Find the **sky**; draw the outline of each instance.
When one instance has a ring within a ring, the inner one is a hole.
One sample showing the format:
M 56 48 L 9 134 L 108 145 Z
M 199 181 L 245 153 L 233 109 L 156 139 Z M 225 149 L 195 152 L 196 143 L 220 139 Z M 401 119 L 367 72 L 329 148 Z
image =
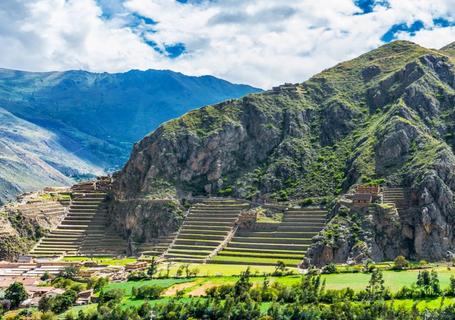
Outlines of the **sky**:
M 342 61 L 350 59 L 390 41 L 401 39 L 413 41 L 425 47 L 438 48 L 455 41 L 455 0 L 205 0 L 0 0 L 0 42 L 2 49 L 0 56 L 0 68 L 6 68 L 33 71 L 45 71 L 79 69 L 97 72 L 122 72 L 132 69 L 168 69 L 191 75 L 212 75 L 237 83 L 245 83 L 266 89 L 285 82 L 302 82 L 317 73 Z

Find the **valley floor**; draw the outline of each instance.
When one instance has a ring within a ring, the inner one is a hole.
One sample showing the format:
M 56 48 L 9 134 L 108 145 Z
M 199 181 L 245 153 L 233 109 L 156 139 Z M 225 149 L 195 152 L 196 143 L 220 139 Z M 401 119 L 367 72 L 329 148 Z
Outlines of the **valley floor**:
M 254 287 L 260 286 L 266 278 L 272 283 L 276 282 L 288 286 L 297 285 L 303 280 L 297 269 L 287 268 L 291 275 L 281 276 L 270 276 L 275 268 L 271 266 L 193 264 L 189 267 L 198 269 L 198 276 L 191 278 L 176 278 L 176 272 L 182 264 L 174 263 L 170 269 L 170 278 L 110 283 L 104 290 L 122 289 L 125 295 L 121 302 L 123 308 L 140 306 L 147 301 L 152 306 L 169 302 L 177 297 L 178 301 L 187 302 L 196 299 L 205 299 L 207 289 L 224 285 L 234 285 L 239 279 L 239 274 L 249 268 L 252 276 L 251 281 Z M 341 273 L 325 274 L 320 277 L 325 283 L 325 290 L 339 290 L 350 288 L 357 292 L 365 289 L 368 285 L 371 277 L 371 273 L 359 272 L 360 266 L 349 267 L 337 266 Z M 422 269 L 407 270 L 399 271 L 385 270 L 392 266 L 393 262 L 376 265 L 382 271 L 385 287 L 395 293 L 405 286 L 410 287 L 415 284 L 419 273 Z M 395 307 L 409 309 L 415 305 L 418 310 L 435 309 L 455 303 L 455 298 L 449 297 L 436 297 L 432 298 L 398 299 L 387 301 Z M 165 288 L 159 299 L 149 301 L 141 299 L 135 299 L 132 294 L 132 287 L 155 285 Z M 425 270 L 437 272 L 441 288 L 444 289 L 450 286 L 451 277 L 455 277 L 455 269 L 446 264 L 431 264 Z M 71 309 L 66 313 L 75 314 L 81 310 L 96 310 L 97 303 L 84 306 L 78 306 Z M 122 265 L 126 261 L 111 259 L 104 259 L 104 262 L 108 262 L 114 265 Z M 265 313 L 270 308 L 271 302 L 263 302 L 260 310 Z M 165 270 L 165 266 L 161 265 L 159 270 Z

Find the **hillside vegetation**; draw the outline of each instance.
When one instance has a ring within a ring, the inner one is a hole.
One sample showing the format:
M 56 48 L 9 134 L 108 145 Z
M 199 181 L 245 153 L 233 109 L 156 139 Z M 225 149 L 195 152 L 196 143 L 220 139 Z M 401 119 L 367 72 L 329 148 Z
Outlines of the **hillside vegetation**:
M 399 250 L 406 247 L 406 253 L 414 258 L 442 259 L 455 243 L 452 217 L 455 212 L 453 197 L 455 187 L 454 124 L 455 80 L 452 44 L 441 50 L 427 49 L 407 41 L 396 41 L 324 71 L 301 84 L 282 86 L 273 90 L 202 108 L 167 123 L 135 145 L 130 160 L 116 178 L 115 194 L 118 199 L 149 198 L 167 196 L 209 195 L 232 196 L 248 199 L 269 199 L 277 201 L 312 199 L 314 203 L 327 203 L 344 193 L 355 183 L 380 183 L 385 185 L 409 187 L 416 191 L 417 209 L 411 222 L 406 222 L 411 230 L 390 240 L 396 242 Z

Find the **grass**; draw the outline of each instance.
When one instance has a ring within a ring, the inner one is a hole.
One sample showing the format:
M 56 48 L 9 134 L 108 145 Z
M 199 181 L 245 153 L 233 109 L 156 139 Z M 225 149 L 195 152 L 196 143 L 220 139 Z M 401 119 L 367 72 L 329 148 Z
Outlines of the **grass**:
M 348 274 L 344 273 L 325 275 L 321 276 L 326 280 L 326 285 L 328 289 L 340 289 L 349 287 L 355 290 L 364 289 L 367 285 L 371 275 L 367 273 L 352 273 Z M 383 271 L 383 275 L 386 287 L 390 288 L 393 292 L 404 286 L 408 286 L 416 282 L 419 270 L 407 270 L 405 271 Z M 440 267 L 435 269 L 438 273 L 439 280 L 442 288 L 449 286 L 450 277 L 455 275 L 455 270 L 450 270 Z
M 199 268 L 199 276 L 209 277 L 234 276 L 239 275 L 246 270 L 249 266 L 244 264 L 242 265 L 218 264 L 190 264 L 191 269 L 195 268 Z M 275 270 L 275 266 L 251 266 L 250 270 L 252 274 L 258 274 L 271 273 Z M 170 272 L 171 276 L 174 276 L 181 263 L 174 263 L 171 267 Z M 162 265 L 160 270 L 165 270 L 166 266 Z
M 150 280 L 134 281 L 123 282 L 111 283 L 106 286 L 104 290 L 120 289 L 124 291 L 126 295 L 131 295 L 132 289 L 134 287 L 139 287 L 147 285 L 156 285 L 164 288 L 168 288 L 176 284 L 194 281 L 193 279 L 154 279 Z
M 91 261 L 95 262 L 99 264 L 115 266 L 124 266 L 130 263 L 134 263 L 138 260 L 135 258 L 129 258 L 119 259 L 112 257 L 89 257 L 69 256 L 63 258 L 63 261 L 68 262 L 80 262 Z
M 263 258 L 243 256 L 239 257 L 235 256 L 216 256 L 211 260 L 214 262 L 224 262 L 231 263 L 233 262 L 241 264 L 246 264 L 248 263 L 261 265 L 259 264 L 271 264 L 276 265 L 277 261 L 279 260 L 290 266 L 297 266 L 301 261 L 301 259 L 296 259 L 274 258 Z
M 245 257 L 273 258 L 277 259 L 286 258 L 291 256 L 291 259 L 300 259 L 300 261 L 303 257 L 303 253 L 297 251 L 294 253 L 275 253 L 253 252 L 249 252 L 231 251 L 223 250 L 217 255 L 220 256 L 228 256 Z

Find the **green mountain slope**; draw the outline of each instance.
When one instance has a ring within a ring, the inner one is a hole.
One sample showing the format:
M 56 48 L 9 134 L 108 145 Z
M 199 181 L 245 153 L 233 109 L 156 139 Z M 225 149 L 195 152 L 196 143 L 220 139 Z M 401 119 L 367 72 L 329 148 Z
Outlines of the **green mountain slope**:
M 260 90 L 244 85 L 237 85 L 211 76 L 193 77 L 165 70 L 132 71 L 114 74 L 79 71 L 37 73 L 0 69 L 0 106 L 14 116 L 38 127 L 47 132 L 46 136 L 53 134 L 52 140 L 60 146 L 50 151 L 50 157 L 58 161 L 59 154 L 68 155 L 74 155 L 80 165 L 74 166 L 76 162 L 63 162 L 47 161 L 48 166 L 41 175 L 37 175 L 33 166 L 29 166 L 31 156 L 42 159 L 42 153 L 33 155 L 35 142 L 30 136 L 22 137 L 19 129 L 13 137 L 6 131 L 0 131 L 0 135 L 9 137 L 8 141 L 2 141 L 10 146 L 14 144 L 16 139 L 23 151 L 27 153 L 28 159 L 21 162 L 17 154 L 14 164 L 7 169 L 0 170 L 0 193 L 9 197 L 16 195 L 20 191 L 39 188 L 43 185 L 54 185 L 55 175 L 59 175 L 59 183 L 85 172 L 101 172 L 100 168 L 109 171 L 120 167 L 126 162 L 132 146 L 135 142 L 167 120 L 177 117 L 194 108 L 255 92 Z M 0 150 L 0 157 L 11 158 L 11 153 L 17 152 L 5 147 Z M 28 144 L 20 142 L 24 139 L 28 141 Z M 36 144 L 41 145 L 39 139 Z
M 70 176 L 98 175 L 103 173 L 103 169 L 92 163 L 84 161 L 68 151 L 60 144 L 59 139 L 55 134 L 38 126 L 18 118 L 0 107 L 0 203 L 12 198 L 16 194 L 31 191 L 48 186 L 65 186 L 74 183 Z
M 355 183 L 381 182 L 387 185 L 413 187 L 417 192 L 419 210 L 409 239 L 396 239 L 399 244 L 401 240 L 413 247 L 407 252 L 415 257 L 436 259 L 444 256 L 447 250 L 455 247 L 455 237 L 450 230 L 455 209 L 453 201 L 455 163 L 453 130 L 455 123 L 454 105 L 455 97 L 454 61 L 450 50 L 430 50 L 409 42 L 397 41 L 324 71 L 301 84 L 283 86 L 270 91 L 200 109 L 164 125 L 135 145 L 132 155 L 124 169 L 117 175 L 116 192 L 118 198 L 154 197 L 172 193 L 181 197 L 188 195 L 230 195 L 246 199 L 269 198 L 277 200 L 300 200 L 311 198 L 327 201 L 344 193 Z M 429 220 L 431 226 L 423 226 Z

